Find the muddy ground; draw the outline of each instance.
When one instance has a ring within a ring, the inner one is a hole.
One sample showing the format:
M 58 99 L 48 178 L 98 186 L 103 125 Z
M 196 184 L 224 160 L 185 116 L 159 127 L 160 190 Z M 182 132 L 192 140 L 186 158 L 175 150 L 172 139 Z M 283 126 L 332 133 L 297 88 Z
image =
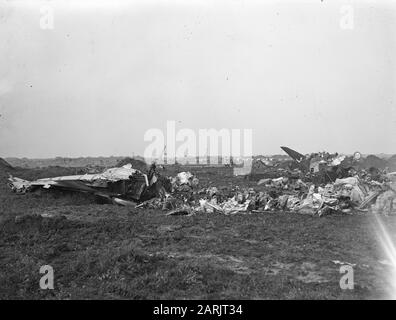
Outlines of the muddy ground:
M 390 267 L 381 261 L 388 258 L 382 250 L 375 232 L 377 223 L 372 213 L 318 217 L 281 212 L 226 216 L 215 214 L 201 214 L 193 216 L 165 216 L 161 210 L 134 209 L 110 205 L 95 204 L 94 199 L 87 195 L 45 191 L 23 195 L 12 194 L 5 184 L 6 172 L 1 172 L 0 179 L 0 299 L 249 299 L 355 299 L 388 298 L 391 286 Z M 214 185 L 229 186 L 254 186 L 256 182 L 233 176 L 228 168 L 195 169 L 202 186 Z M 16 176 L 29 179 L 75 173 L 78 169 L 59 168 L 21 169 L 11 172 Z M 334 260 L 356 264 L 354 268 L 354 290 L 340 289 L 340 266 Z M 51 265 L 55 273 L 55 290 L 41 290 L 39 286 L 40 275 L 39 270 L 41 265 Z M 396 229 L 396 217 L 380 217 L 392 235 Z

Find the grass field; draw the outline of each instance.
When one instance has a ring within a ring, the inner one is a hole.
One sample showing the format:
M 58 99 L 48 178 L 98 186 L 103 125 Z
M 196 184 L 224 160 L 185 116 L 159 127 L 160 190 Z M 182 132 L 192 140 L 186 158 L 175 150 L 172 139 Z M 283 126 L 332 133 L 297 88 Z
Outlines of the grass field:
M 5 174 L 2 174 L 0 190 L 0 299 L 249 299 L 354 299 L 387 298 L 392 284 L 389 277 L 390 267 L 379 262 L 387 258 L 382 250 L 375 232 L 377 223 L 372 213 L 318 217 L 281 212 L 226 216 L 215 214 L 201 214 L 193 216 L 165 216 L 161 210 L 133 209 L 111 205 L 95 204 L 91 197 L 81 194 L 45 192 L 20 195 L 11 193 L 5 185 Z M 233 186 L 255 185 L 255 182 L 232 176 L 230 169 L 196 169 L 202 186 L 214 185 Z M 74 173 L 76 169 L 54 168 L 35 170 L 18 170 L 12 174 L 28 179 Z M 340 285 L 340 266 L 331 261 L 338 260 L 354 264 L 354 290 L 341 290 Z M 52 265 L 55 276 L 55 290 L 41 290 L 39 286 L 41 265 Z M 392 235 L 396 229 L 396 219 L 392 217 L 380 217 Z

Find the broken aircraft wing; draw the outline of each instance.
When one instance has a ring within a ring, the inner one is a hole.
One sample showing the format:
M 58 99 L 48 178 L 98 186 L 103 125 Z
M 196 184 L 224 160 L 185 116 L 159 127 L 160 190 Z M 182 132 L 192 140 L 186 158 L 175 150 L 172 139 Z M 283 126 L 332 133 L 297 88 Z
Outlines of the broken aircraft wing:
M 281 149 L 285 151 L 289 156 L 298 162 L 301 162 L 304 158 L 305 160 L 305 156 L 299 153 L 298 152 L 287 147 L 281 146 Z

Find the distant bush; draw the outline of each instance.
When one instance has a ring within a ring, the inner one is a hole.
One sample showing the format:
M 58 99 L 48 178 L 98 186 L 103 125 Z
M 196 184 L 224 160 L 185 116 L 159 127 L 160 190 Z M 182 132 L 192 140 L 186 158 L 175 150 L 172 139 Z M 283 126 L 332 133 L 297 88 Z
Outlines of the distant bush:
M 148 170 L 148 167 L 145 161 L 139 159 L 128 157 L 126 157 L 118 162 L 116 165 L 117 167 L 121 167 L 125 165 L 130 164 L 132 165 L 132 168 L 145 172 Z

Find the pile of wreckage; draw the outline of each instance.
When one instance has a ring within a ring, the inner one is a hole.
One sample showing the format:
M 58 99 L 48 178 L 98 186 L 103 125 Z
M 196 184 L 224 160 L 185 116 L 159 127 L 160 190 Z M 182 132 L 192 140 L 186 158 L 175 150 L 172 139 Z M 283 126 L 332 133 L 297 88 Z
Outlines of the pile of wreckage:
M 368 211 L 368 206 L 374 203 L 372 210 L 379 213 L 383 212 L 387 214 L 391 213 L 396 194 L 387 182 L 380 182 L 372 180 L 365 180 L 355 176 L 336 180 L 335 182 L 320 186 L 305 183 L 300 179 L 291 182 L 288 178 L 263 179 L 259 181 L 259 185 L 265 187 L 260 191 L 249 188 L 242 189 L 237 187 L 227 192 L 214 187 L 193 191 L 187 196 L 177 198 L 181 195 L 177 192 L 161 200 L 150 200 L 140 205 L 142 207 L 156 208 L 160 207 L 164 210 L 171 210 L 167 215 L 186 214 L 194 214 L 200 212 L 218 213 L 228 215 L 239 213 L 257 213 L 285 211 L 321 216 L 337 213 L 346 214 Z M 192 187 L 187 182 L 184 187 Z M 183 175 L 188 173 L 182 172 Z
M 50 189 L 59 189 L 91 193 L 103 201 L 138 208 L 161 209 L 167 211 L 167 215 L 190 215 L 203 212 L 226 214 L 271 212 L 284 211 L 321 216 L 337 213 L 348 214 L 355 212 L 364 212 L 371 208 L 373 212 L 391 214 L 396 197 L 395 184 L 396 172 L 389 173 L 384 169 L 359 167 L 360 155 L 349 156 L 330 154 L 326 152 L 303 155 L 287 147 L 280 147 L 296 162 L 292 169 L 280 168 L 281 177 L 260 179 L 255 188 L 241 188 L 237 186 L 220 188 L 216 187 L 200 188 L 198 178 L 189 172 L 180 172 L 174 177 L 163 176 L 157 171 L 155 163 L 151 165 L 147 173 L 133 168 L 131 164 L 106 170 L 102 173 L 50 178 L 29 181 L 13 177 L 9 177 L 9 185 L 14 192 L 23 193 L 39 188 Z

